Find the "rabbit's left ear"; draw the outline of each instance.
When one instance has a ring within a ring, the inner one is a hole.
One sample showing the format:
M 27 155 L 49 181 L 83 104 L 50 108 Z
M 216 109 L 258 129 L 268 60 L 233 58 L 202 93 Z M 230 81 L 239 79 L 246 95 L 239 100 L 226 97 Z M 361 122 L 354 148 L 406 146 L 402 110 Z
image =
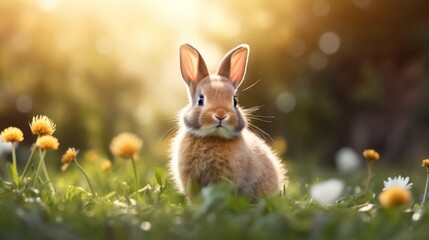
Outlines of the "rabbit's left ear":
M 241 44 L 226 54 L 221 63 L 218 70 L 218 75 L 228 78 L 231 81 L 235 88 L 238 88 L 244 78 L 246 70 L 248 59 L 249 52 L 250 50 L 248 44 Z
M 180 60 L 180 68 L 182 76 L 189 88 L 194 89 L 198 82 L 199 81 L 209 75 L 206 65 L 203 59 L 200 54 L 195 48 L 188 44 L 186 42 L 180 46 L 179 50 Z

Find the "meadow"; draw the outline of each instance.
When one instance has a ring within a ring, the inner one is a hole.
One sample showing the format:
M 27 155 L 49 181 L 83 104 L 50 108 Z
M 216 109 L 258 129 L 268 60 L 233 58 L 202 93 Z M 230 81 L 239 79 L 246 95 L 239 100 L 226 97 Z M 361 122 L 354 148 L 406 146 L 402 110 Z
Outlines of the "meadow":
M 276 196 L 263 196 L 255 200 L 235 193 L 233 185 L 227 181 L 205 187 L 197 198 L 191 201 L 175 190 L 165 166 L 155 166 L 147 155 L 140 153 L 142 145 L 138 137 L 130 133 L 120 134 L 111 141 L 110 149 L 117 158 L 112 163 L 93 150 L 82 154 L 73 148 L 69 149 L 60 160 L 50 153 L 58 148 L 58 139 L 52 136 L 53 131 L 42 131 L 46 129 L 55 130 L 53 121 L 43 115 L 34 118 L 30 125 L 37 138 L 29 166 L 15 168 L 16 156 L 13 146 L 7 163 L 2 162 L 2 175 L 0 181 L 0 239 L 220 239 L 426 239 L 429 220 L 425 205 L 419 205 L 424 188 L 423 182 L 405 183 L 393 183 L 394 187 L 401 187 L 409 193 L 409 197 L 404 199 L 402 193 L 389 195 L 387 202 L 381 200 L 382 190 L 381 176 L 390 175 L 389 169 L 371 167 L 374 183 L 365 182 L 368 173 L 363 168 L 355 169 L 353 174 L 341 175 L 329 169 L 319 169 L 313 165 L 302 166 L 288 163 L 288 185 Z M 322 186 L 322 197 L 313 191 L 319 180 L 310 179 L 315 175 L 335 177 L 345 185 L 336 196 L 328 197 L 338 190 L 334 187 Z M 18 128 L 2 130 L 2 141 L 22 141 Z M 377 152 L 365 155 L 368 165 L 377 165 L 380 160 Z M 424 177 L 424 165 L 419 175 L 421 181 Z M 63 172 L 52 167 L 58 167 L 61 161 Z
M 427 239 L 429 222 L 426 198 L 429 139 L 429 46 L 429 1 L 319 0 L 268 0 L 264 1 L 194 0 L 167 1 L 159 0 L 0 0 L 0 239 L 366 239 Z M 185 41 L 201 51 L 212 74 L 227 50 L 243 43 L 249 44 L 250 50 L 245 80 L 238 90 L 238 105 L 246 109 L 259 109 L 249 121 L 264 132 L 263 136 L 287 167 L 288 184 L 279 194 L 255 199 L 237 195 L 230 181 L 208 186 L 192 201 L 177 191 L 168 170 L 170 140 L 176 129 L 178 113 L 188 102 L 185 84 L 180 74 L 179 47 Z

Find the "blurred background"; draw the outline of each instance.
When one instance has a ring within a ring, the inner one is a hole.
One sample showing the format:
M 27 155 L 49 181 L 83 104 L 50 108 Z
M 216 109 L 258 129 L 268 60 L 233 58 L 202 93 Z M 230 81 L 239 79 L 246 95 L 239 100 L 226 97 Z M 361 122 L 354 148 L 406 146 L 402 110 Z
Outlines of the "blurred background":
M 144 153 L 163 164 L 168 160 L 168 146 L 177 113 L 187 102 L 186 89 L 180 74 L 177 49 L 180 43 L 187 42 L 196 47 L 205 58 L 210 70 L 214 73 L 224 53 L 241 43 L 248 43 L 251 48 L 248 70 L 242 90 L 256 83 L 254 87 L 240 93 L 240 105 L 244 107 L 263 106 L 256 114 L 270 116 L 270 123 L 259 121 L 252 122 L 273 137 L 268 140 L 283 157 L 297 163 L 309 160 L 331 167 L 340 149 L 348 148 L 359 153 L 367 147 L 380 151 L 386 163 L 420 162 L 429 152 L 429 1 L 379 0 L 274 0 L 259 1 L 195 0 L 134 0 L 120 1 L 90 0 L 0 0 L 0 130 L 12 125 L 22 128 L 26 137 L 23 144 L 28 146 L 35 140 L 28 127 L 33 115 L 47 115 L 58 125 L 55 135 L 59 138 L 61 151 L 73 146 L 85 152 L 90 149 L 108 155 L 108 148 L 111 138 L 122 131 L 135 132 L 145 140 Z

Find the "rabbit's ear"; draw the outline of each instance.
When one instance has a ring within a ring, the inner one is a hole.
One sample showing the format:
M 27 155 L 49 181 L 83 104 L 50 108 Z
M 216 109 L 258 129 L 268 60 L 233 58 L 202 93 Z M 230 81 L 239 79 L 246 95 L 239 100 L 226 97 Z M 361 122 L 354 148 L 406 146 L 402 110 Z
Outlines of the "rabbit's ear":
M 235 88 L 238 88 L 242 81 L 244 77 L 246 70 L 248 59 L 248 55 L 250 50 L 248 44 L 241 44 L 226 54 L 219 67 L 218 71 L 218 75 L 223 76 L 230 79 Z
M 208 72 L 207 67 L 203 59 L 198 51 L 190 45 L 185 43 L 180 46 L 179 50 L 180 54 L 180 68 L 182 76 L 186 83 L 190 87 L 195 87 L 197 82 L 203 78 L 209 75 Z

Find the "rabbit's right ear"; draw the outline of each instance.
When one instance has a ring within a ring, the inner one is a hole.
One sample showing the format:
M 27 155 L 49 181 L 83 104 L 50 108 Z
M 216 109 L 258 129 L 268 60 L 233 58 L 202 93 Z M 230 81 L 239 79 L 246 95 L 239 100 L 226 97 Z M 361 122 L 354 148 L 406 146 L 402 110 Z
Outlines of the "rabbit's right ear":
M 180 46 L 179 50 L 180 54 L 180 68 L 182 76 L 189 88 L 194 89 L 197 84 L 199 80 L 209 75 L 207 67 L 203 59 L 198 51 L 190 45 L 185 43 Z
M 218 75 L 223 76 L 229 79 L 236 89 L 238 88 L 244 78 L 247 66 L 249 52 L 250 50 L 248 44 L 241 44 L 226 54 L 219 67 L 218 71 Z

